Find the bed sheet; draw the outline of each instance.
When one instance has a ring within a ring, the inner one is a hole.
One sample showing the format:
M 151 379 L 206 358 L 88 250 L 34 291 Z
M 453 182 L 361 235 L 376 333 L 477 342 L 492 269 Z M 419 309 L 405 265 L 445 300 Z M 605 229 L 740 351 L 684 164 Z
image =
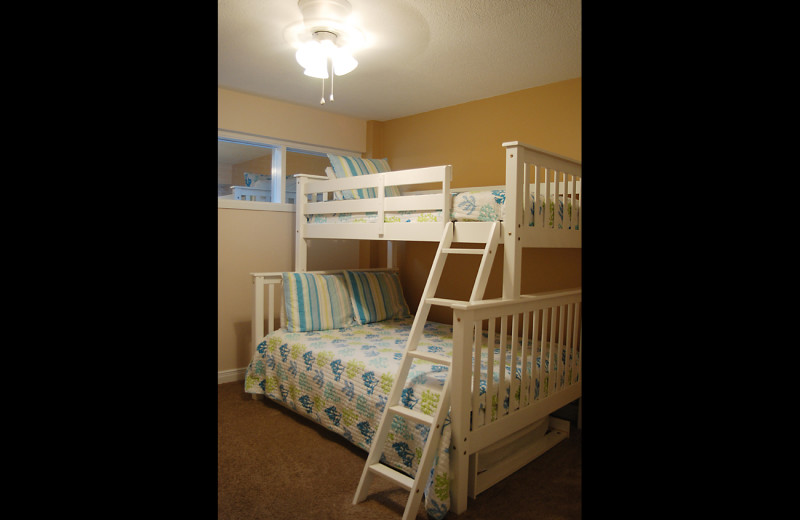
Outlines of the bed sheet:
M 245 377 L 245 392 L 262 394 L 327 428 L 367 451 L 376 432 L 401 360 L 413 318 L 377 322 L 343 329 L 310 332 L 290 333 L 280 329 L 270 334 L 258 345 Z M 383 453 L 384 462 L 413 477 L 417 469 L 429 428 L 395 415 Z M 449 367 L 418 359 L 412 364 L 401 400 L 406 407 L 431 415 L 439 399 Z M 451 430 L 448 415 L 444 425 L 431 476 L 425 491 L 425 507 L 430 517 L 440 519 L 446 515 L 450 505 L 449 449 Z M 418 349 L 452 357 L 452 326 L 434 322 L 426 322 Z M 511 392 L 518 397 L 522 370 L 520 357 L 512 385 L 506 385 L 504 398 L 492 397 L 491 415 L 496 418 L 498 401 L 508 410 Z M 487 358 L 485 343 L 482 351 L 481 400 L 479 412 L 480 424 L 485 413 Z M 494 382 L 499 382 L 499 333 L 495 338 Z M 505 381 L 511 380 L 511 360 L 508 348 Z M 538 396 L 539 381 L 534 379 L 535 392 Z M 530 360 L 527 367 L 529 374 L 534 360 Z M 550 370 L 545 358 L 545 372 Z
M 480 222 L 500 220 L 505 220 L 505 189 L 495 190 L 476 190 L 452 193 L 450 220 L 462 222 Z M 359 213 L 317 214 L 308 217 L 308 222 L 316 224 L 345 223 L 372 223 L 377 222 L 377 212 Z M 401 212 L 384 212 L 384 222 L 398 223 L 421 222 L 440 222 L 442 211 L 405 211 Z M 548 225 L 552 227 L 557 205 L 559 217 L 563 216 L 565 205 L 561 195 L 557 204 L 548 205 L 549 210 Z M 529 204 L 531 209 L 525 220 L 528 226 L 534 226 L 535 222 L 533 218 L 533 204 Z M 568 200 L 566 204 L 567 215 L 571 217 L 573 209 L 572 201 Z M 540 205 L 538 211 L 539 217 L 545 212 L 544 206 Z M 563 226 L 559 222 L 558 229 Z

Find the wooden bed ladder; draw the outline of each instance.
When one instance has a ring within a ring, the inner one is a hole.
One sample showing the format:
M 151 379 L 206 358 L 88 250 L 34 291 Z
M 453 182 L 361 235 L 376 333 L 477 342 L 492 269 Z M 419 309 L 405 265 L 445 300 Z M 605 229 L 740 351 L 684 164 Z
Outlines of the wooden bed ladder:
M 447 256 L 451 254 L 478 254 L 482 257 L 469 302 L 482 299 L 492 264 L 500 239 L 500 223 L 496 220 L 492 225 L 484 249 L 463 249 L 451 247 L 454 229 L 452 221 L 447 223 L 433 262 L 409 335 L 399 371 L 395 380 L 363 470 L 353 503 L 357 504 L 365 499 L 373 476 L 379 474 L 395 482 L 410 492 L 402 520 L 415 519 L 422 497 L 422 492 L 430 475 L 431 468 L 441 435 L 443 422 L 449 409 L 451 372 L 448 370 L 439 402 L 432 416 L 405 407 L 400 400 L 412 364 L 415 359 L 422 359 L 451 367 L 451 358 L 416 350 L 432 304 L 448 306 L 453 300 L 434 298 Z M 398 415 L 429 427 L 429 432 L 414 479 L 382 463 L 381 458 L 393 415 Z

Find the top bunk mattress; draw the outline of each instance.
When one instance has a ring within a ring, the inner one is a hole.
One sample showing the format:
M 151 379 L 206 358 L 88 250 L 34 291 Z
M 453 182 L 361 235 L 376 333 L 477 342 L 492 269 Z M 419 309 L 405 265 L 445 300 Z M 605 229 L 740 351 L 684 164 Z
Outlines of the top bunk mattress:
M 485 190 L 451 191 L 451 211 L 450 220 L 461 222 L 488 222 L 505 219 L 505 208 L 506 194 L 505 189 L 489 189 Z M 547 226 L 553 228 L 555 219 L 557 228 L 562 228 L 562 218 L 568 222 L 578 219 L 572 219 L 573 207 L 573 200 L 569 197 L 565 204 L 563 195 L 559 196 L 558 204 L 539 204 L 538 215 L 534 215 L 534 194 L 531 193 L 530 209 L 525 218 L 529 227 L 535 226 L 535 216 L 541 219 L 545 211 L 545 205 L 549 210 Z M 313 224 L 376 223 L 378 218 L 377 212 L 345 213 L 317 214 L 307 216 L 307 221 Z M 424 222 L 442 222 L 442 210 L 434 211 L 405 211 L 384 213 L 384 222 L 399 223 Z M 578 212 L 580 208 L 579 201 L 575 201 L 575 208 Z M 558 219 L 554 218 L 558 206 Z M 550 201 L 554 201 L 554 196 L 550 195 Z M 577 223 L 574 229 L 579 229 Z

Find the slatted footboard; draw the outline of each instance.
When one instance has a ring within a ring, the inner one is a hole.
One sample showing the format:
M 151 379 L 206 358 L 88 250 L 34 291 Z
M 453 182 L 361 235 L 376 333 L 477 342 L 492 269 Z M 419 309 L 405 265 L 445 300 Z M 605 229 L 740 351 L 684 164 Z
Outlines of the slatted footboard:
M 581 247 L 581 218 L 582 165 L 578 161 L 515 141 L 503 143 L 506 150 L 506 225 L 522 247 Z
M 568 436 L 569 423 L 548 416 L 581 396 L 581 290 L 577 289 L 524 296 L 513 300 L 486 300 L 474 303 L 453 303 L 453 390 L 451 406 L 453 448 L 450 455 L 453 481 L 451 510 L 458 515 L 466 509 L 468 494 L 473 497 L 526 464 Z M 488 348 L 498 337 L 500 349 Z M 497 381 L 487 375 L 497 372 Z
M 449 304 L 453 311 L 453 349 L 451 409 L 452 444 L 450 454 L 452 483 L 450 510 L 458 515 L 466 510 L 468 496 L 473 498 L 569 436 L 569 422 L 553 418 L 550 414 L 581 397 L 581 360 L 582 356 L 581 289 L 572 289 L 503 300 L 486 300 L 470 303 L 451 300 Z M 251 273 L 255 281 L 253 325 L 254 346 L 274 329 L 273 320 L 281 314 L 281 273 Z M 314 271 L 327 274 L 339 271 Z M 488 376 L 497 373 L 497 378 Z
M 516 141 L 504 143 L 506 158 L 506 210 L 503 230 L 504 250 L 503 297 L 507 299 L 518 298 L 520 294 L 522 247 L 581 248 L 582 213 L 581 208 L 582 167 L 581 162 Z

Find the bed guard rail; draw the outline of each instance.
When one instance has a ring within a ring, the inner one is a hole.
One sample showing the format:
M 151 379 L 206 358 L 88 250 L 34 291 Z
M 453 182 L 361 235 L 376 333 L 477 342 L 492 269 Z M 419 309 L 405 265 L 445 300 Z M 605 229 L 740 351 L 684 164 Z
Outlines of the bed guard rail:
M 450 216 L 450 185 L 452 177 L 452 167 L 448 165 L 394 171 L 339 179 L 301 174 L 297 174 L 297 229 L 304 238 L 352 238 L 356 239 L 383 238 L 385 225 L 384 218 L 386 212 L 417 211 L 442 211 L 442 215 Z M 338 224 L 334 226 L 314 225 L 314 215 L 339 214 L 363 214 L 369 212 L 378 213 L 374 224 Z M 343 191 L 372 189 L 376 197 L 348 200 L 332 200 L 329 194 Z M 411 186 L 432 183 L 442 185 L 433 192 L 419 194 L 404 190 Z M 385 196 L 386 187 L 402 188 L 399 196 Z M 440 235 L 447 216 L 436 227 L 436 236 Z
M 464 458 L 480 452 L 503 438 L 521 435 L 532 424 L 581 397 L 581 361 L 582 355 L 581 288 L 519 296 L 513 299 L 500 299 L 471 302 L 452 301 L 446 304 L 453 309 L 453 351 L 451 412 L 454 444 L 457 454 L 455 471 L 462 484 L 455 491 L 465 502 L 467 476 L 477 492 L 488 486 L 486 478 L 496 481 L 501 476 L 482 475 L 483 483 L 476 484 L 478 476 Z M 506 375 L 506 371 L 498 367 L 520 367 Z M 499 377 L 497 384 L 488 374 L 493 374 L 496 369 Z M 499 344 L 499 356 L 488 346 Z M 508 408 L 501 405 L 508 391 Z M 495 413 L 491 404 L 495 396 L 498 404 Z M 476 413 L 483 402 L 485 414 Z M 482 389 L 481 380 L 487 381 Z

